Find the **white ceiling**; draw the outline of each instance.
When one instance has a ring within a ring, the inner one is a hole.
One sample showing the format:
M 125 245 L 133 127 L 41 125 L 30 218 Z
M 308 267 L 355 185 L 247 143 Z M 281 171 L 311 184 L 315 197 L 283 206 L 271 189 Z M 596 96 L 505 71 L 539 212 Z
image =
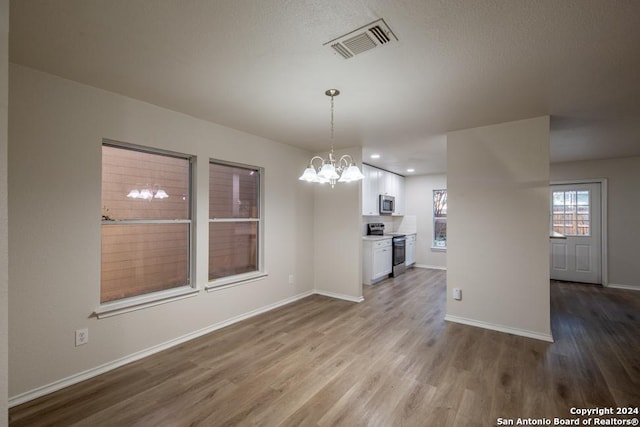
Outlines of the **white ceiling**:
M 416 174 L 442 172 L 446 166 L 445 132 L 544 115 L 552 115 L 551 161 L 559 161 L 640 155 L 640 0 L 343 0 L 339 2 L 314 0 L 170 0 L 12 0 L 10 4 L 10 61 L 312 151 L 323 151 L 329 147 L 329 101 L 324 90 L 337 87 L 342 93 L 335 100 L 335 147 L 364 146 L 365 161 L 405 175 L 407 166 L 415 168 Z M 382 17 L 400 40 L 345 60 L 323 43 Z M 375 151 L 383 155 L 377 162 L 366 158 Z

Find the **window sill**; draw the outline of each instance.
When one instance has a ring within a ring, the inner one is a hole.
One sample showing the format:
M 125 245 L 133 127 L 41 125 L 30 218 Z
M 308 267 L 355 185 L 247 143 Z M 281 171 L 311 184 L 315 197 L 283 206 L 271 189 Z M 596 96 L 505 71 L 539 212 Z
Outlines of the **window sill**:
M 123 300 L 102 304 L 99 308 L 94 311 L 93 315 L 99 319 L 106 318 L 154 306 L 195 296 L 199 293 L 199 290 L 189 286 L 184 286 L 178 288 L 162 291 L 152 293 L 135 297 L 128 298 Z
M 225 289 L 252 282 L 266 278 L 269 274 L 266 272 L 253 272 L 240 275 L 232 276 L 219 279 L 209 282 L 205 289 L 207 292 L 211 292 Z
M 447 248 L 445 247 L 436 247 L 432 246 L 431 249 L 431 251 L 436 252 L 446 252 L 447 250 Z

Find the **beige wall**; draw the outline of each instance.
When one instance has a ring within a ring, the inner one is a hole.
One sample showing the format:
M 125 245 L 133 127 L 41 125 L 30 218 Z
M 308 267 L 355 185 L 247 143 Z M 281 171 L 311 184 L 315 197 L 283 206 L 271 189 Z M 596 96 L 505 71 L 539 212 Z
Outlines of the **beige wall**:
M 562 181 L 607 178 L 608 208 L 607 212 L 608 246 L 608 279 L 609 285 L 640 289 L 640 265 L 638 261 L 638 243 L 640 239 L 640 225 L 637 218 L 640 211 L 640 200 L 638 187 L 640 183 L 640 157 L 560 163 L 551 165 L 551 181 Z
M 447 139 L 448 238 L 447 262 L 447 319 L 547 340 L 551 339 L 548 236 L 549 228 L 549 117 L 531 119 L 465 130 L 449 133 Z M 450 295 L 453 288 L 462 288 L 462 301 L 454 301 Z
M 303 250 L 313 237 L 313 192 L 296 179 L 310 157 L 307 152 L 121 96 L 11 64 L 9 94 L 11 114 L 9 141 L 9 217 L 11 221 L 9 240 L 12 261 L 9 270 L 11 309 L 9 323 L 11 346 L 9 353 L 10 378 L 9 395 L 13 397 L 156 346 L 244 314 L 313 291 L 313 252 Z M 201 291 L 197 296 L 99 320 L 90 316 L 98 306 L 100 281 L 101 143 L 104 138 L 197 155 L 196 176 L 196 284 L 201 289 L 207 284 L 208 158 L 213 158 L 265 167 L 265 262 L 268 278 L 209 293 Z M 89 344 L 74 348 L 74 330 L 84 327 L 89 328 Z M 289 274 L 294 274 L 295 284 L 288 284 Z
M 8 203 L 7 182 L 7 135 L 8 113 L 8 51 L 9 29 L 9 0 L 0 0 L 0 427 L 6 426 L 8 421 L 7 411 L 8 389 L 8 230 L 7 207 Z
M 405 178 L 406 199 L 406 209 L 407 215 L 416 215 L 416 229 L 417 233 L 416 248 L 416 265 L 422 267 L 446 269 L 446 252 L 432 249 L 433 241 L 433 190 L 443 189 L 447 189 L 447 177 L 443 174 L 435 174 L 433 175 L 412 176 Z
M 362 246 L 361 185 L 360 181 L 349 183 L 339 183 L 332 189 L 328 184 L 322 185 L 305 183 L 307 187 L 313 186 L 315 194 L 314 207 L 314 233 L 311 241 L 314 253 L 314 276 L 315 289 L 320 293 L 350 300 L 359 301 L 362 297 L 362 261 L 361 254 Z M 344 154 L 349 154 L 361 166 L 361 148 L 335 152 L 337 158 Z

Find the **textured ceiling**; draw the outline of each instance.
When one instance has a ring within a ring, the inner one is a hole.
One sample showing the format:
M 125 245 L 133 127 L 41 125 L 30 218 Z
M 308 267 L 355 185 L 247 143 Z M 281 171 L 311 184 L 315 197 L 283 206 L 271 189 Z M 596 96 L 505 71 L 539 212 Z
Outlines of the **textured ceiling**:
M 336 87 L 343 93 L 335 100 L 336 147 L 363 146 L 366 156 L 379 151 L 381 160 L 364 160 L 406 175 L 406 167 L 414 167 L 417 173 L 443 172 L 446 166 L 445 132 L 544 115 L 552 115 L 551 161 L 559 161 L 640 155 L 640 1 L 606 0 L 406 0 L 402 1 L 372 0 L 313 1 L 257 0 L 214 1 L 210 0 L 64 0 L 12 0 L 10 4 L 10 61 L 312 151 L 327 150 L 329 142 L 329 101 L 323 91 Z M 400 40 L 346 60 L 323 43 L 379 18 L 383 18 Z

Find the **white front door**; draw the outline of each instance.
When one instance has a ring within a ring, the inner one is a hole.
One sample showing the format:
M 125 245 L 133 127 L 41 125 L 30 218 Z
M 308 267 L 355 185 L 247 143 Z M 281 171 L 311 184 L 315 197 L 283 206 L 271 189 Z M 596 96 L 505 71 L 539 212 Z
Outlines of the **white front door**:
M 583 184 L 564 184 L 551 186 L 551 212 L 552 230 L 567 237 L 565 238 L 550 238 L 551 266 L 551 279 L 576 282 L 602 284 L 601 223 L 601 183 L 585 183 Z

